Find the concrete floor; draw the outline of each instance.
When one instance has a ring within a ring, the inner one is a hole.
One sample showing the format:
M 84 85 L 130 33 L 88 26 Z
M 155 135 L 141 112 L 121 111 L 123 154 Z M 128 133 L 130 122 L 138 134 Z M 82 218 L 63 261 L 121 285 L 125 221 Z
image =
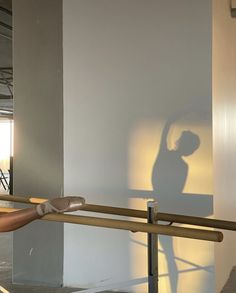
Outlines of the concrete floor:
M 12 239 L 13 233 L 0 233 L 0 292 L 8 293 L 6 292 L 15 293 L 28 293 L 32 292 L 39 293 L 68 293 L 72 292 L 79 291 L 78 289 L 74 288 L 53 288 L 34 286 L 28 286 L 18 285 L 12 284 L 11 280 L 12 272 Z M 8 204 L 4 204 L 5 206 Z
M 230 274 L 229 278 L 221 292 L 222 293 L 235 293 L 236 291 L 236 267 L 233 267 L 233 268 Z
M 73 288 L 54 288 L 44 287 L 34 286 L 16 285 L 11 283 L 11 270 L 1 270 L 0 273 L 0 292 L 8 293 L 28 293 L 32 292 L 39 293 L 67 293 L 76 292 L 80 290 Z
M 11 280 L 12 272 L 12 233 L 0 233 L 0 292 L 7 293 L 32 293 L 30 292 L 39 293 L 71 293 L 76 291 L 76 292 L 81 290 L 82 293 L 83 289 L 71 288 L 56 288 L 46 287 L 32 286 L 18 285 L 12 284 Z M 109 291 L 103 291 L 103 293 L 112 293 Z

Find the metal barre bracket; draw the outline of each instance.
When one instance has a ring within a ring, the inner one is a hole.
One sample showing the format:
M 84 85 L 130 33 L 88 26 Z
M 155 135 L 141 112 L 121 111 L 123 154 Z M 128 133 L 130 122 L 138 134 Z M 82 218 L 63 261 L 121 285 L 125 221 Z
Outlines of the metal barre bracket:
M 148 239 L 147 243 L 148 253 L 148 293 L 158 293 L 158 234 L 150 233 L 148 233 Z M 156 201 L 148 201 L 147 203 L 148 219 L 148 223 L 152 224 L 156 224 L 158 222 L 156 221 L 157 215 L 158 205 Z

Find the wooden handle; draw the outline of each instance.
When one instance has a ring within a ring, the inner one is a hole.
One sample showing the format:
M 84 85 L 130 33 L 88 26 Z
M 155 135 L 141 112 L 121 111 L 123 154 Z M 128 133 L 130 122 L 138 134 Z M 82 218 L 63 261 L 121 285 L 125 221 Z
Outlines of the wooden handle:
M 94 226 L 98 227 L 118 229 L 128 230 L 134 232 L 138 232 L 153 233 L 172 236 L 210 241 L 219 242 L 223 241 L 223 235 L 221 232 L 196 229 L 189 228 L 175 227 L 155 224 L 151 224 L 129 221 L 111 219 L 94 217 L 82 216 L 71 215 L 63 214 L 49 214 L 42 217 L 41 219 L 44 220 L 62 222 L 84 225 Z M 0 208 L 0 213 L 4 213 L 13 212 L 20 209 L 6 208 Z
M 164 213 L 157 213 L 157 221 L 165 221 L 169 222 L 187 224 L 215 228 L 236 231 L 236 222 L 219 220 L 181 215 L 172 214 Z M 82 210 L 91 212 L 111 214 L 123 216 L 133 217 L 140 218 L 147 218 L 147 211 L 124 208 L 120 208 L 116 207 L 99 205 L 90 204 L 86 204 L 82 209 Z M 38 204 L 48 200 L 43 198 L 28 197 L 18 196 L 0 195 L 0 200 L 29 204 Z

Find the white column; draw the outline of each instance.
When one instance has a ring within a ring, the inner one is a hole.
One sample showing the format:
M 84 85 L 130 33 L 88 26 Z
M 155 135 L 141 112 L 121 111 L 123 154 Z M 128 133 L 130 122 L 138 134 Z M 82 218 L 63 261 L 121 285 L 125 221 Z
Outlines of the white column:
M 236 198 L 235 194 L 236 186 L 235 180 L 236 168 L 236 107 L 235 101 L 236 83 L 236 57 L 235 53 L 236 49 L 236 19 L 231 17 L 229 2 L 226 0 L 214 0 L 213 11 L 214 28 L 213 33 L 213 97 L 214 153 L 214 184 L 215 196 L 214 205 L 215 217 L 232 221 L 236 221 L 236 215 L 235 211 L 236 203 Z M 216 245 L 216 272 L 217 288 L 216 292 L 220 292 L 223 286 L 226 282 L 232 268 L 236 263 L 236 253 L 235 249 L 236 235 L 234 232 L 224 231 L 224 241 L 220 245 Z
M 14 82 L 14 115 L 15 135 L 14 158 L 14 194 L 27 195 L 49 197 L 59 196 L 63 191 L 63 118 L 62 65 L 62 0 L 56 0 L 23 0 L 13 2 L 14 44 L 13 54 Z M 21 229 L 14 233 L 13 278 L 13 282 L 20 283 L 46 284 L 52 286 L 61 286 L 63 271 L 63 224 L 37 221 Z

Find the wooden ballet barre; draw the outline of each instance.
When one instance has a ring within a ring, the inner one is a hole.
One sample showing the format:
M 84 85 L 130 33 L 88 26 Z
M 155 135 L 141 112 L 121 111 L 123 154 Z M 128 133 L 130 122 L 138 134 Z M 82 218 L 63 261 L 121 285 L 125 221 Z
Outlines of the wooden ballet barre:
M 236 222 L 214 219 L 203 218 L 199 217 L 189 216 L 174 214 L 162 213 L 158 213 L 157 217 L 157 221 L 158 220 L 170 222 L 180 223 L 184 224 L 195 225 L 204 227 L 215 228 L 219 229 L 236 231 Z
M 157 219 L 155 220 L 161 221 L 165 221 L 169 222 L 186 224 L 207 227 L 236 231 L 236 222 L 205 218 L 189 216 L 173 214 L 165 213 L 157 213 Z M 81 210 L 99 213 L 111 214 L 115 215 L 142 218 L 147 219 L 147 211 L 124 208 L 90 204 L 86 204 Z M 48 199 L 41 198 L 29 197 L 18 196 L 0 195 L 0 200 L 29 204 L 38 204 L 43 202 Z
M 112 219 L 73 215 L 63 214 L 49 214 L 42 217 L 41 220 L 55 221 L 60 222 L 92 226 L 117 229 L 128 230 L 132 232 L 139 232 L 152 233 L 179 237 L 195 239 L 211 241 L 216 242 L 221 242 L 223 239 L 223 235 L 221 232 L 196 229 L 179 227 L 168 226 L 156 224 L 140 223 L 141 222 L 128 221 Z M 0 208 L 0 213 L 7 213 L 17 211 L 21 209 L 5 208 Z
M 162 221 L 185 224 L 214 228 L 236 231 L 236 222 L 205 218 L 190 216 L 174 214 L 164 213 L 158 212 L 156 219 L 158 221 Z M 122 208 L 107 206 L 87 204 L 81 209 L 85 211 L 90 211 L 100 213 L 104 213 L 123 216 L 142 218 L 147 219 L 147 211 L 124 208 Z

